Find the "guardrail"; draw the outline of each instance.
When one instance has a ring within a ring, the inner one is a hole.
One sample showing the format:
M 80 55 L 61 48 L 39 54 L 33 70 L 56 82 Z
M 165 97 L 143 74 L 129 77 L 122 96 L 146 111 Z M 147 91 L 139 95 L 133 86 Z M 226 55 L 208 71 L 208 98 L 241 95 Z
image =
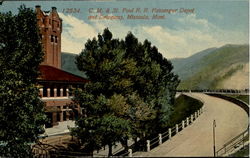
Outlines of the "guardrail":
M 226 156 L 237 151 L 242 148 L 247 144 L 249 144 L 249 125 L 248 128 L 237 136 L 232 139 L 225 144 L 224 144 L 222 148 L 215 152 L 216 156 Z M 238 99 L 227 96 L 221 94 L 213 93 L 205 93 L 208 95 L 216 97 L 221 98 L 234 103 L 240 107 L 245 110 L 249 117 L 249 105 L 246 103 Z
M 234 103 L 239 106 L 247 112 L 247 113 L 249 117 L 249 105 L 246 103 L 238 99 L 227 96 L 221 94 L 213 93 L 205 93 L 208 95 L 216 97 L 221 98 Z
M 249 145 L 249 129 L 246 130 L 238 135 L 238 136 L 235 137 L 231 140 L 225 144 L 224 144 L 222 148 L 221 148 L 217 151 L 216 152 L 216 156 L 224 156 L 231 155 L 229 154 L 236 152 L 234 151 L 238 151 L 238 149 L 245 148 L 243 147 L 247 145 L 248 143 Z
M 192 114 L 184 120 L 181 121 L 181 122 L 170 128 L 166 131 L 163 133 L 159 133 L 157 137 L 155 137 L 150 140 L 146 140 L 146 150 L 147 152 L 160 145 L 165 142 L 169 140 L 174 136 L 184 129 L 185 128 L 192 124 L 203 112 L 203 107 L 201 107 L 201 108 Z M 130 157 L 134 156 L 132 154 L 133 152 L 131 148 L 127 150 L 129 151 L 125 151 L 122 153 L 118 155 L 121 156 L 126 156 Z
M 182 90 L 176 90 L 176 92 L 191 92 L 206 93 L 216 93 L 231 94 L 249 94 L 249 89 L 184 89 Z
M 186 119 L 181 122 L 177 124 L 173 127 L 168 129 L 167 131 L 163 133 L 159 133 L 158 136 L 150 140 L 145 141 L 147 142 L 146 146 L 147 148 L 147 152 L 148 152 L 154 148 L 160 145 L 166 141 L 171 139 L 171 138 L 177 134 L 185 128 L 192 124 L 201 114 L 203 111 L 201 107 L 199 110 L 192 114 L 191 115 L 191 116 L 186 118 Z

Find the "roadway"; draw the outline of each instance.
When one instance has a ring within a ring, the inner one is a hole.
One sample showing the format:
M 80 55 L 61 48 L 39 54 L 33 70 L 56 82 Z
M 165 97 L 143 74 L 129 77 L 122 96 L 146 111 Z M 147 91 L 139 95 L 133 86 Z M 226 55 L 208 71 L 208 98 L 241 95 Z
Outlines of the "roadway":
M 189 126 L 172 138 L 161 145 L 155 148 L 148 152 L 137 152 L 133 154 L 133 156 L 150 157 L 158 157 L 156 156 L 165 157 L 170 157 L 181 156 L 190 157 L 213 156 L 213 120 L 216 120 L 215 135 L 216 146 L 216 150 L 220 149 L 224 144 L 248 128 L 248 116 L 246 112 L 235 104 L 228 101 L 210 96 L 200 93 L 185 93 L 185 94 L 198 99 L 203 100 L 204 104 L 203 108 L 203 112 L 192 125 Z

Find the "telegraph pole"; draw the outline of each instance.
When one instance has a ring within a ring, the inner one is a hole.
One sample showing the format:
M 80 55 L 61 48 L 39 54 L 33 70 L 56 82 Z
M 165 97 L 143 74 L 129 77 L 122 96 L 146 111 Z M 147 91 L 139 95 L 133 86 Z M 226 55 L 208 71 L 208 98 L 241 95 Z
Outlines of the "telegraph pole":
M 213 145 L 214 157 L 216 156 L 215 142 L 215 133 L 216 121 L 214 119 L 213 124 Z

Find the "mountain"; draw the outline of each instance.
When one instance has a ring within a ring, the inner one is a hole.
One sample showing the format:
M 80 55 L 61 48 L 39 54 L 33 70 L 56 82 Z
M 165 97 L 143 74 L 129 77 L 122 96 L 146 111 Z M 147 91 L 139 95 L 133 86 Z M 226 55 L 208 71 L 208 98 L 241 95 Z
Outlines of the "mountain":
M 78 70 L 77 65 L 76 67 L 75 60 L 76 54 L 69 53 L 63 52 L 61 54 L 61 64 L 62 70 L 67 71 L 65 72 L 69 72 L 76 75 L 86 78 L 86 74 Z
M 219 48 L 210 48 L 203 51 L 199 52 L 194 55 L 187 58 L 183 58 L 173 59 L 171 61 L 174 67 L 174 72 L 180 76 L 181 82 L 177 89 L 223 89 L 221 88 L 230 89 L 243 89 L 248 88 L 249 84 L 249 45 L 235 45 L 229 44 Z
M 174 72 L 180 76 L 181 82 L 177 89 L 244 89 L 249 88 L 249 45 L 234 45 L 230 44 L 217 48 L 210 48 L 197 53 L 187 58 L 170 59 L 174 67 Z M 75 61 L 76 54 L 62 52 L 61 59 L 62 57 L 62 68 L 63 70 L 86 78 L 86 74 L 78 70 Z
M 174 66 L 174 72 L 177 73 L 182 80 L 186 79 L 192 76 L 194 72 L 198 71 L 203 64 L 204 63 L 198 61 L 202 61 L 201 59 L 211 53 L 215 51 L 213 50 L 216 50 L 216 48 L 211 48 L 204 50 L 193 55 L 187 58 L 176 58 L 171 60 L 171 61 Z

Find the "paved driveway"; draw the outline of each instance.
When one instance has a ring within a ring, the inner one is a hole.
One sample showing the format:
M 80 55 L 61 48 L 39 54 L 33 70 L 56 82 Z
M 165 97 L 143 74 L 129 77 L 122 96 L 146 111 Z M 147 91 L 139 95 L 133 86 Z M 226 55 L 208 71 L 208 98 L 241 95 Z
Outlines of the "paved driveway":
M 140 156 L 144 157 L 149 156 L 153 157 L 160 156 L 208 156 L 213 156 L 213 120 L 216 120 L 216 149 L 218 149 L 229 140 L 244 131 L 248 126 L 248 116 L 246 112 L 242 109 L 236 105 L 232 103 L 222 99 L 209 96 L 204 94 L 194 93 L 190 94 L 188 93 L 186 94 L 203 100 L 204 102 L 203 112 L 193 124 L 186 128 L 168 141 L 148 152 L 138 152 L 133 154 L 133 156 Z

